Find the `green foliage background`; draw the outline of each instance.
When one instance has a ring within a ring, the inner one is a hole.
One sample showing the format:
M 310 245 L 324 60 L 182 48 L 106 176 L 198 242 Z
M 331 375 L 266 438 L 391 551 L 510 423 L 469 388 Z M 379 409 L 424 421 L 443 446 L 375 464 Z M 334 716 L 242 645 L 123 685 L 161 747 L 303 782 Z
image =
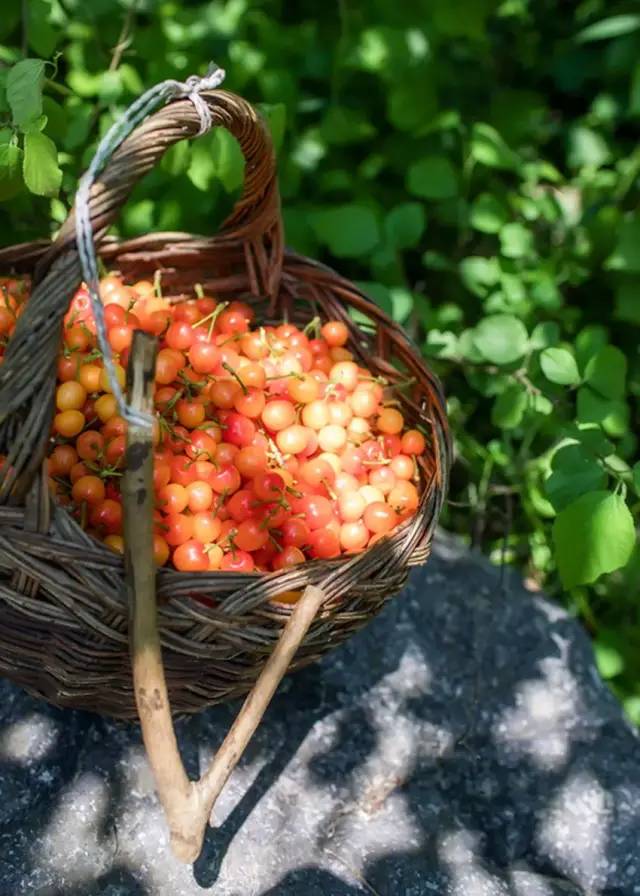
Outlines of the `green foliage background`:
M 640 15 L 634 2 L 531 0 L 370 0 L 332 4 L 236 1 L 160 2 L 153 0 L 3 0 L 0 39 L 0 239 L 6 245 L 48 234 L 62 222 L 98 136 L 142 90 L 167 77 L 183 79 L 215 60 L 227 70 L 226 86 L 262 106 L 277 144 L 288 243 L 366 284 L 372 297 L 402 322 L 445 380 L 456 443 L 456 459 L 445 523 L 493 558 L 522 568 L 531 586 L 561 596 L 592 633 L 601 670 L 640 722 L 640 554 L 635 540 L 640 490 L 637 433 L 640 387 L 640 224 L 639 199 Z M 175 147 L 132 197 L 119 224 L 124 235 L 160 228 L 212 233 L 236 196 L 244 174 L 237 147 L 226 134 Z

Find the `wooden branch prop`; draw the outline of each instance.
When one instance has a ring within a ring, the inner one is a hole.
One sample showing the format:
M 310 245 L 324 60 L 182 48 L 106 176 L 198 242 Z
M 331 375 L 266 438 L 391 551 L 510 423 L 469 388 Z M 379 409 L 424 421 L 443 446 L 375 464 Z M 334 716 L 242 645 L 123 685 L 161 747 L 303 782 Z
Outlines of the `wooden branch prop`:
M 127 432 L 126 471 L 123 477 L 123 493 L 126 577 L 129 612 L 129 636 L 135 698 L 141 725 L 143 739 L 169 829 L 172 849 L 176 857 L 186 863 L 194 862 L 201 850 L 207 823 L 212 816 L 213 806 L 256 729 L 292 659 L 323 602 L 324 592 L 316 586 L 308 586 L 288 619 L 277 644 L 211 764 L 199 781 L 191 781 L 186 774 L 175 735 L 165 678 L 157 622 L 152 522 L 153 502 L 153 447 L 151 426 L 129 424 Z M 149 413 L 153 410 L 153 401 L 156 340 L 143 332 L 135 331 L 129 366 L 129 401 L 135 409 Z

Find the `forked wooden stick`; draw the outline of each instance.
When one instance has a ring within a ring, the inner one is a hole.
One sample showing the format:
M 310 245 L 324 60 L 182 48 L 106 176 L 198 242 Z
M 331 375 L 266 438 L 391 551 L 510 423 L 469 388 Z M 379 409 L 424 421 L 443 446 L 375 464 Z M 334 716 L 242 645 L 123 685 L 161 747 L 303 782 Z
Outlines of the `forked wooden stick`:
M 195 861 L 201 850 L 207 823 L 216 800 L 256 729 L 291 661 L 325 598 L 322 590 L 314 586 L 308 586 L 290 616 L 275 648 L 208 769 L 197 782 L 188 779 L 180 754 L 173 725 L 162 660 L 157 621 L 152 524 L 153 498 L 153 451 L 151 426 L 129 424 L 127 435 L 126 470 L 123 480 L 123 497 L 126 553 L 125 557 L 129 615 L 130 648 L 135 696 L 146 751 L 155 779 L 157 792 L 169 826 L 172 849 L 177 858 L 187 863 Z M 134 335 L 129 368 L 129 401 L 136 409 L 152 413 L 156 340 L 138 330 Z

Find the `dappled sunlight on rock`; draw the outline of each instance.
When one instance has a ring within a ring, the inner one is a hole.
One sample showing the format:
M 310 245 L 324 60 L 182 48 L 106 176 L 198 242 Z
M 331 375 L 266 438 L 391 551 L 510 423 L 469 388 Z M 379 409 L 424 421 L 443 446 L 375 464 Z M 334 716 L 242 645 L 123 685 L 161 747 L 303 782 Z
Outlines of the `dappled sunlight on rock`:
M 549 771 L 562 768 L 570 756 L 572 739 L 581 717 L 578 683 L 567 668 L 565 659 L 547 658 L 539 664 L 540 678 L 521 682 L 514 695 L 514 706 L 506 709 L 495 725 L 495 741 L 507 751 L 529 757 L 540 769 Z
M 587 771 L 576 771 L 563 783 L 539 823 L 537 838 L 540 847 L 559 871 L 577 882 L 589 892 L 600 892 L 607 882 L 610 872 L 610 864 L 607 854 L 613 807 L 610 795 L 593 774 Z
M 451 877 L 450 896 L 509 896 L 509 891 L 505 883 L 487 871 L 479 860 L 476 847 L 478 838 L 465 831 L 457 831 L 442 835 L 440 839 L 438 851 L 442 862 Z
M 12 760 L 20 764 L 26 765 L 44 759 L 50 751 L 54 749 L 58 734 L 56 727 L 52 720 L 44 715 L 34 714 L 15 722 L 0 734 L 0 759 Z
M 54 812 L 33 851 L 34 862 L 43 874 L 60 876 L 68 885 L 74 885 L 82 881 L 91 880 L 93 875 L 108 867 L 114 855 L 116 843 L 102 840 L 100 829 L 108 803 L 108 782 L 94 774 L 85 772 L 62 795 L 58 806 Z

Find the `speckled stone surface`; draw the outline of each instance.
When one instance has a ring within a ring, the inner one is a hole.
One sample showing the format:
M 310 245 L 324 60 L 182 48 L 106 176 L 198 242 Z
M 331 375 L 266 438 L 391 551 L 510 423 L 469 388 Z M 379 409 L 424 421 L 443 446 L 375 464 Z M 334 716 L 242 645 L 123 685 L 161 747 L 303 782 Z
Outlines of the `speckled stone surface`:
M 298 896 L 633 896 L 640 893 L 640 743 L 596 673 L 588 639 L 556 605 L 526 593 L 515 578 L 507 578 L 442 535 L 428 567 L 415 573 L 410 587 L 365 630 L 318 665 L 286 680 L 218 805 L 218 827 L 209 831 L 204 852 L 194 868 L 178 865 L 168 852 L 165 828 L 144 759 L 138 730 L 87 714 L 54 710 L 0 681 L 0 896 Z M 179 738 L 192 775 L 206 761 L 227 730 L 237 707 L 220 707 L 179 724 Z

